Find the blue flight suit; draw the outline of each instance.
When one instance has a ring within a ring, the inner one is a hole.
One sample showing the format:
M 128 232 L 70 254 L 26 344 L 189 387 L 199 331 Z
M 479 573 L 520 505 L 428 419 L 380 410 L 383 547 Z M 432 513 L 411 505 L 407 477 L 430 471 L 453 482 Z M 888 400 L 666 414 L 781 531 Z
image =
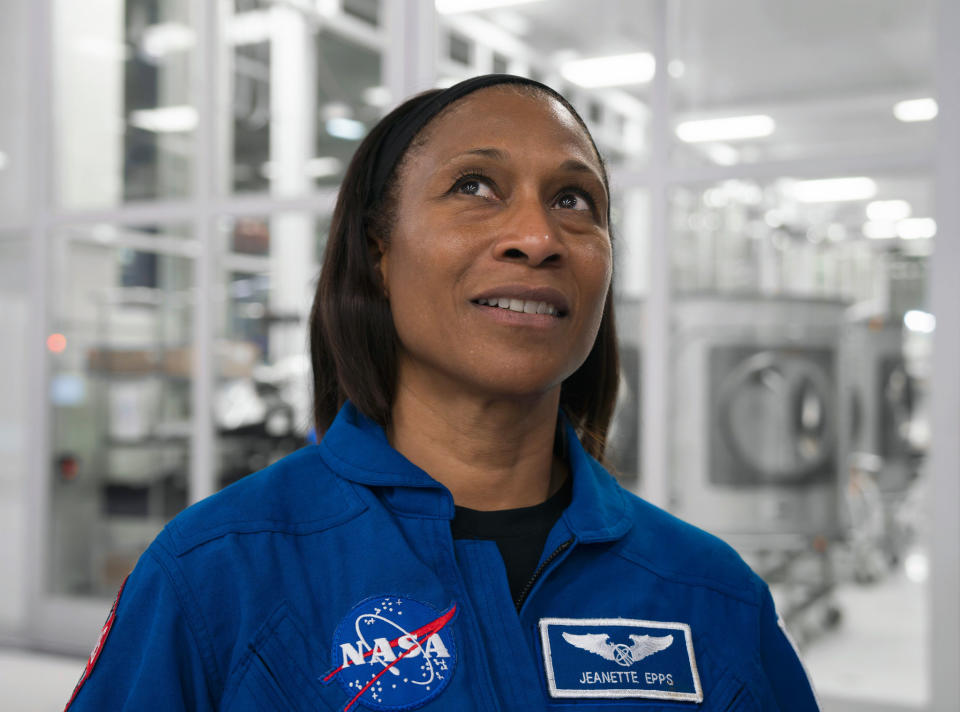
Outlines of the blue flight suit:
M 320 443 L 302 449 L 182 512 L 164 529 L 141 558 L 117 601 L 113 624 L 69 710 L 221 710 L 225 712 L 422 709 L 467 712 L 558 710 L 718 710 L 808 712 L 819 709 L 805 672 L 778 620 L 768 588 L 726 544 L 626 492 L 581 446 L 565 418 L 567 453 L 573 480 L 572 502 L 550 533 L 537 574 L 531 577 L 518 614 L 495 542 L 451 538 L 452 498 L 445 488 L 390 447 L 382 429 L 347 403 Z

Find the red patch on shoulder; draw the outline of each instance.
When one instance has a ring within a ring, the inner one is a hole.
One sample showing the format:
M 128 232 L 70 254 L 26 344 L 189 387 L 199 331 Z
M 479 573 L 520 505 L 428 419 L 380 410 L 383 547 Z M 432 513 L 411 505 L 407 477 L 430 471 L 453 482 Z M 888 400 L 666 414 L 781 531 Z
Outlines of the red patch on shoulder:
M 76 685 L 74 690 L 64 709 L 65 712 L 70 708 L 82 686 L 89 677 L 103 649 L 104 645 L 116 618 L 116 612 L 120 598 L 129 577 L 128 575 L 122 583 L 106 620 L 102 628 L 96 644 L 89 656 L 82 674 Z

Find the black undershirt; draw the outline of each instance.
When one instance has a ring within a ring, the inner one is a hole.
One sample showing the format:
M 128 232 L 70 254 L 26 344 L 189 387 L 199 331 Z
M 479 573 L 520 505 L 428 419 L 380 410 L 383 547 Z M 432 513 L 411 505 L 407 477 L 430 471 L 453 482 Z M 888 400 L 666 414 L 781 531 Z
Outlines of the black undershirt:
M 505 510 L 482 511 L 456 506 L 451 526 L 454 539 L 490 540 L 496 543 L 505 565 L 508 583 L 512 598 L 515 602 L 526 584 L 533 575 L 539 562 L 550 530 L 570 503 L 572 494 L 572 477 L 568 476 L 560 489 L 543 503 L 529 507 Z

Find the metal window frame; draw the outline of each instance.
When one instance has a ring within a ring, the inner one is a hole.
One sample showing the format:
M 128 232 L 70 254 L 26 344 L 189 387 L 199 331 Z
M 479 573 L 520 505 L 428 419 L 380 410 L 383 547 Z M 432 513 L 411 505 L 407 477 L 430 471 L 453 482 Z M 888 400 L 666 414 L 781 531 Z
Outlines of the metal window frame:
M 50 317 L 48 310 L 50 245 L 52 230 L 66 225 L 190 223 L 198 245 L 196 287 L 204 298 L 198 301 L 194 327 L 195 350 L 194 421 L 196 435 L 189 476 L 191 501 L 213 491 L 214 434 L 211 419 L 213 286 L 215 263 L 215 218 L 220 215 L 264 215 L 291 210 L 321 213 L 331 210 L 334 191 L 321 191 L 295 199 L 278 199 L 264 195 L 223 197 L 215 184 L 217 128 L 212 104 L 217 82 L 217 3 L 197 3 L 198 63 L 194 89 L 200 121 L 195 137 L 194 194 L 189 200 L 124 205 L 102 210 L 58 210 L 51 196 L 51 28 L 53 0 L 30 1 L 30 142 L 36 154 L 30 172 L 27 222 L 0 220 L 3 230 L 25 230 L 30 236 L 31 302 L 35 316 L 29 332 L 30 372 L 26 374 L 32 394 L 46 393 L 49 366 L 44 343 Z M 668 504 L 670 405 L 669 401 L 671 284 L 667 223 L 669 191 L 673 185 L 705 183 L 732 178 L 770 178 L 783 175 L 819 176 L 857 171 L 922 170 L 936 176 L 937 216 L 941 237 L 960 233 L 960 119 L 960 84 L 950 69 L 960 65 L 960 47 L 953 40 L 960 31 L 960 4 L 944 0 L 937 4 L 939 136 L 935 155 L 895 153 L 864 158 L 825 158 L 724 167 L 677 169 L 670 165 L 669 80 L 659 71 L 652 87 L 651 158 L 646 170 L 615 173 L 618 189 L 647 189 L 651 200 L 650 290 L 648 296 L 643 382 L 644 493 L 653 503 Z M 929 651 L 930 710 L 960 709 L 960 605 L 960 557 L 958 553 L 960 509 L 960 447 L 955 433 L 960 417 L 960 279 L 960 240 L 938 239 L 929 288 L 932 310 L 938 319 L 933 365 L 937 386 L 932 393 L 931 414 L 934 440 L 930 456 L 931 571 Z M 29 567 L 22 577 L 24 599 L 30 603 L 27 620 L 11 637 L 34 647 L 87 652 L 104 613 L 104 603 L 51 596 L 46 587 L 50 434 L 46 397 L 32 398 L 28 417 L 30 470 L 23 505 L 31 525 L 26 537 Z M 395 100 L 434 85 L 439 64 L 437 16 L 431 0 L 386 1 L 383 77 Z M 669 56 L 670 1 L 653 0 L 656 4 L 655 57 L 660 68 Z M 826 700 L 826 709 L 877 709 L 871 702 Z M 64 630 L 78 631 L 65 642 Z

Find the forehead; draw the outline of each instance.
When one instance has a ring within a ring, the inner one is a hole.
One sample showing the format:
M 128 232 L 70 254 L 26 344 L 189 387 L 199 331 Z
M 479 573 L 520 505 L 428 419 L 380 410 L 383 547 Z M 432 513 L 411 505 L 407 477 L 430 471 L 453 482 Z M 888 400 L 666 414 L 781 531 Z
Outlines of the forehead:
M 554 151 L 578 158 L 599 168 L 600 161 L 584 128 L 561 102 L 546 93 L 510 86 L 495 86 L 476 91 L 452 104 L 428 124 L 420 136 L 416 137 L 411 155 L 427 154 L 440 161 L 479 145 L 502 148 L 511 153 Z

